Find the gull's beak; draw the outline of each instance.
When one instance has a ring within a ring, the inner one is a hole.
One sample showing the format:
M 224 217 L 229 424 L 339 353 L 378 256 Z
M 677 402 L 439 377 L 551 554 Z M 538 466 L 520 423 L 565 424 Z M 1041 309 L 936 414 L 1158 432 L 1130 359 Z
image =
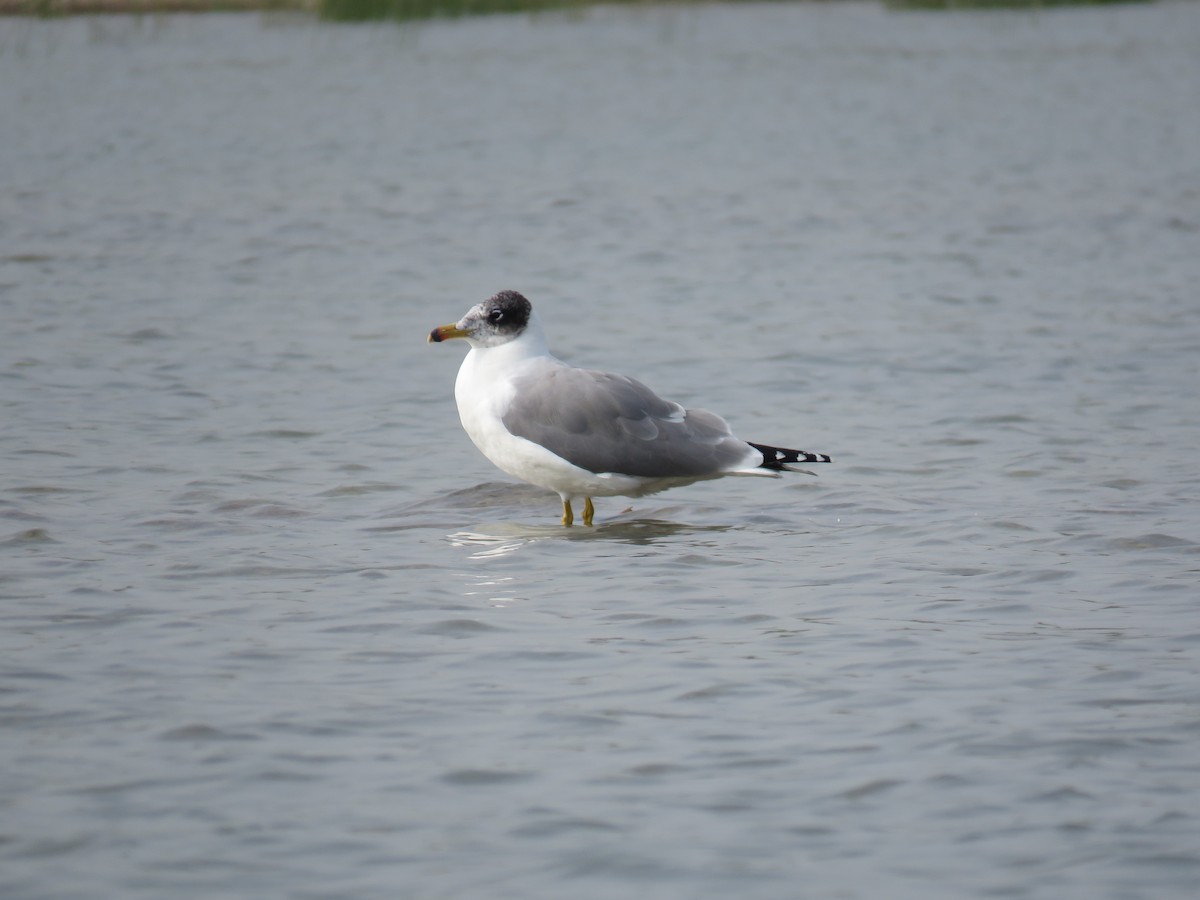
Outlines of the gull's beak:
M 432 343 L 457 338 L 464 338 L 469 336 L 470 332 L 460 328 L 456 323 L 441 326 L 434 328 L 430 333 L 428 337 L 428 342 Z

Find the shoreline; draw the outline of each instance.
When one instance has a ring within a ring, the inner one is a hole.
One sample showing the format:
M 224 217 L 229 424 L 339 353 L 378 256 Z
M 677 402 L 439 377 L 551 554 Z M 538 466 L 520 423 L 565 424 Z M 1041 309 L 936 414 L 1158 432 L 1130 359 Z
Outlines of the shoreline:
M 313 14 L 335 19 L 426 18 L 442 15 L 460 16 L 474 13 L 532 11 L 581 7 L 604 2 L 634 5 L 641 3 L 686 3 L 690 0 L 0 0 L 0 17 L 52 18 L 79 15 L 144 15 L 182 13 L 249 12 L 289 12 Z M 883 6 L 892 8 L 959 11 L 1013 8 L 1038 9 L 1065 6 L 1143 4 L 1155 0 L 878 0 Z M 830 3 L 838 0 L 806 0 L 806 2 Z
M 0 0 L 0 16 L 56 17 L 63 16 L 101 14 L 138 14 L 258 11 L 277 11 L 315 12 L 319 5 L 318 0 Z

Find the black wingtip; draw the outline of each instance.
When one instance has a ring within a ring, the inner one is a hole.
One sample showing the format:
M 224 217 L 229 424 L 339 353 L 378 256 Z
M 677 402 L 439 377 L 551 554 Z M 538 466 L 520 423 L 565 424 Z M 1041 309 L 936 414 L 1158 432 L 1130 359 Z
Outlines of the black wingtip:
M 757 444 L 752 442 L 747 442 L 763 455 L 763 461 L 759 467 L 775 471 L 793 471 L 788 464 L 793 463 L 832 463 L 831 457 L 825 454 Z

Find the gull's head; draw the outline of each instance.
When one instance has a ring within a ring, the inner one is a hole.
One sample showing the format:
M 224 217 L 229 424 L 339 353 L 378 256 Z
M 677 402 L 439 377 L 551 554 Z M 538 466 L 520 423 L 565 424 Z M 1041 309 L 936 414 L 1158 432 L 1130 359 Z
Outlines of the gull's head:
M 440 342 L 456 338 L 464 338 L 474 348 L 485 348 L 498 346 L 509 342 L 521 336 L 529 326 L 533 315 L 531 304 L 521 293 L 505 289 L 487 300 L 473 307 L 456 323 L 437 327 L 430 331 L 428 342 Z

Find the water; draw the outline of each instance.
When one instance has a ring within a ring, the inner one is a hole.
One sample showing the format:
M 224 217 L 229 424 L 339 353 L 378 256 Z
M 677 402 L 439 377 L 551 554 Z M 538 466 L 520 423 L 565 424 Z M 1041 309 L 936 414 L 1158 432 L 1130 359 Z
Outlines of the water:
M 0 460 L 0 709 L 0 891 L 6 898 L 345 897 L 1163 898 L 1188 896 L 1200 870 L 1199 619 L 1200 273 L 1200 5 L 1171 3 L 1033 13 L 899 13 L 856 4 L 627 8 L 399 26 L 334 26 L 289 17 L 234 15 L 0 21 Z M 451 387 L 464 347 L 425 345 L 426 333 L 501 287 L 531 296 L 561 357 L 634 374 L 672 398 L 725 413 L 744 437 L 832 453 L 819 477 L 703 483 L 641 501 L 599 500 L 596 528 L 559 528 L 557 498 L 504 480 L 470 445 L 457 423 Z

